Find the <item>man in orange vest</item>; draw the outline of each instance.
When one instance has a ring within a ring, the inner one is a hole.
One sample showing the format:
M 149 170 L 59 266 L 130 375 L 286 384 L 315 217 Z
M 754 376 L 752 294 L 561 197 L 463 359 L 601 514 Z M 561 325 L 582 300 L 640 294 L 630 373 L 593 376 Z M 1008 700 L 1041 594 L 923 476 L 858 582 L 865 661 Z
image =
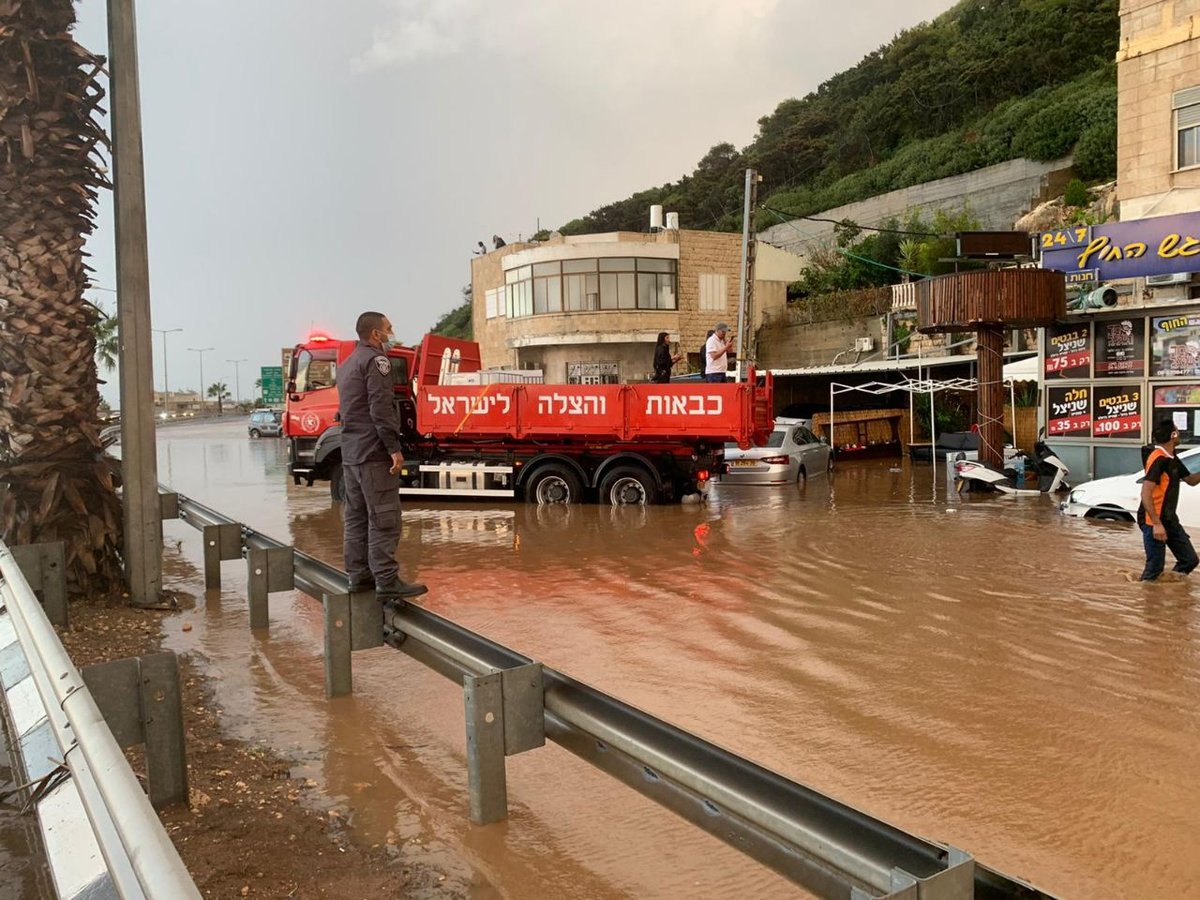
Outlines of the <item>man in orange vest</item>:
M 1192 486 L 1200 484 L 1200 474 L 1192 475 L 1174 453 L 1181 435 L 1170 419 L 1157 422 L 1153 427 L 1152 436 L 1156 445 L 1145 461 L 1145 474 L 1142 480 L 1141 501 L 1138 512 L 1138 521 L 1143 533 L 1146 563 L 1140 580 L 1152 581 L 1158 578 L 1164 569 L 1166 549 L 1170 549 L 1176 560 L 1174 571 L 1184 574 L 1190 573 L 1200 562 L 1189 536 L 1179 522 L 1176 511 L 1180 481 Z

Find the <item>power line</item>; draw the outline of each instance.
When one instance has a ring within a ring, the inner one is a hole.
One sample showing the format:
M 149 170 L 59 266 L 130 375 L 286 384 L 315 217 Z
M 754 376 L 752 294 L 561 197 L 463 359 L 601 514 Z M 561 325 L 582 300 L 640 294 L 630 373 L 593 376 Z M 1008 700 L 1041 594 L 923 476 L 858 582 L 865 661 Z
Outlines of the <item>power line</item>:
M 861 225 L 850 220 L 837 220 L 813 216 L 790 213 L 777 210 L 764 204 L 762 208 L 772 213 L 785 222 L 794 219 L 800 219 L 817 222 L 832 224 L 836 226 L 852 227 L 861 230 L 921 237 L 943 238 L 943 235 L 937 233 Z

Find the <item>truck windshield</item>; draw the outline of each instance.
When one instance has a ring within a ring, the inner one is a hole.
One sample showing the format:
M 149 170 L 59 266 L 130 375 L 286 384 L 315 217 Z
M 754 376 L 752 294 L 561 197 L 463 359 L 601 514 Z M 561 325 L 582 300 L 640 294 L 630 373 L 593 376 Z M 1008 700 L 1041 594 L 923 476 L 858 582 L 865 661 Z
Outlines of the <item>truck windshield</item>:
M 297 359 L 295 382 L 295 390 L 301 393 L 317 389 L 332 387 L 336 385 L 336 362 L 337 352 L 335 348 L 328 349 L 302 350 Z

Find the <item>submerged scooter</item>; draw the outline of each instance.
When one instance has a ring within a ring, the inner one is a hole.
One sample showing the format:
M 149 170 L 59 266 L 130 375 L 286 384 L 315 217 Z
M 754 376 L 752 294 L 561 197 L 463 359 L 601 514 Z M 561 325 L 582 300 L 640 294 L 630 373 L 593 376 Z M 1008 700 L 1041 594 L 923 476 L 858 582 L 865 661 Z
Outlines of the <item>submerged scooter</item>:
M 1020 454 L 1025 465 L 1020 465 L 1014 457 L 1002 472 L 977 460 L 958 459 L 954 463 L 956 489 L 960 492 L 992 490 L 1011 496 L 1034 496 L 1044 493 L 1053 493 L 1071 488 L 1066 479 L 1070 470 L 1048 447 L 1040 437 L 1034 448 L 1034 458 L 1030 461 L 1024 453 Z M 1031 469 L 1037 477 L 1038 489 L 1023 488 L 1023 478 L 1018 476 L 1027 468 Z

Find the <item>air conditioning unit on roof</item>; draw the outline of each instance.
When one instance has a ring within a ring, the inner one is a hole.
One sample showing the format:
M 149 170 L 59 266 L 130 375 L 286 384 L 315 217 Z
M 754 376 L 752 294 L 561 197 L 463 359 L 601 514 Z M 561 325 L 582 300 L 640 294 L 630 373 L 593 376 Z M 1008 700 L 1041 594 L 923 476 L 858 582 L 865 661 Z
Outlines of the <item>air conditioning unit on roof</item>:
M 1146 282 L 1147 286 L 1158 286 L 1187 283 L 1191 282 L 1192 273 L 1185 272 L 1167 274 L 1146 276 Z

